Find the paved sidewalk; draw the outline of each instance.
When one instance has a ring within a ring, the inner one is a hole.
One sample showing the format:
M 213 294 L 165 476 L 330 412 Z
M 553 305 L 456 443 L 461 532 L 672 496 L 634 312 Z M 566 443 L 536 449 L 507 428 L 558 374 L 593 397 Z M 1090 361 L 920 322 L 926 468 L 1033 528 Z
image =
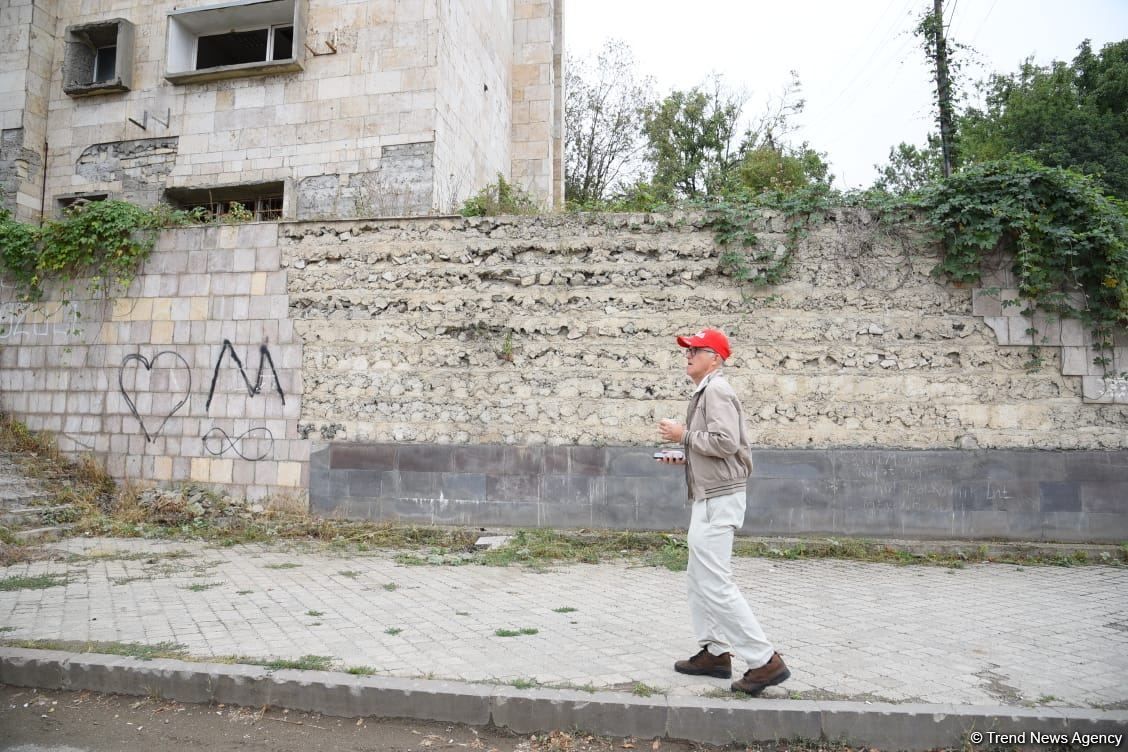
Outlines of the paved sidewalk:
M 399 565 L 391 553 L 342 553 L 322 547 L 287 545 L 216 547 L 203 544 L 107 539 L 74 539 L 55 544 L 70 560 L 26 563 L 0 569 L 0 577 L 66 575 L 66 586 L 0 591 L 0 638 L 180 644 L 194 657 L 241 656 L 290 659 L 306 655 L 332 656 L 340 667 L 369 667 L 382 676 L 629 690 L 641 682 L 671 697 L 700 696 L 727 689 L 728 681 L 678 675 L 671 663 L 695 651 L 685 600 L 685 573 L 628 564 L 566 565 L 539 572 L 520 567 Z M 735 559 L 736 579 L 794 674 L 785 687 L 793 698 L 1004 706 L 1031 705 L 1128 710 L 1128 569 L 1102 566 L 1065 568 L 974 565 L 959 569 L 814 560 Z M 502 638 L 497 629 L 537 632 Z

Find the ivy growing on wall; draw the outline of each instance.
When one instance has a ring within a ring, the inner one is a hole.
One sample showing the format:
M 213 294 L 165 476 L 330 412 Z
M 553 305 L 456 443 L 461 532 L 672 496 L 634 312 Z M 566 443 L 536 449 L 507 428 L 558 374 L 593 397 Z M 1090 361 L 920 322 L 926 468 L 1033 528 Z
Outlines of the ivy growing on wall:
M 942 235 L 946 255 L 934 272 L 958 281 L 973 282 L 980 280 L 980 264 L 985 255 L 1000 249 L 1014 254 L 1013 270 L 1020 295 L 1026 300 L 1025 315 L 1041 310 L 1063 317 L 1077 317 L 1094 333 L 1099 365 L 1108 366 L 1114 327 L 1128 327 L 1128 214 L 1123 203 L 1103 195 L 1092 179 L 1066 169 L 1047 167 L 1025 157 L 975 165 L 925 189 L 919 200 L 932 226 Z
M 145 209 L 127 202 L 114 200 L 85 203 L 69 209 L 63 217 L 47 221 L 41 226 L 18 222 L 6 211 L 0 211 L 0 266 L 9 283 L 16 286 L 18 300 L 32 304 L 42 299 L 45 285 L 58 281 L 67 282 L 80 278 L 90 280 L 92 294 L 112 295 L 116 291 L 126 289 L 153 248 L 159 230 L 165 227 L 188 223 L 196 219 L 192 213 L 174 210 L 166 206 Z
M 800 187 L 792 191 L 766 191 L 755 195 L 741 194 L 706 203 L 706 226 L 714 231 L 716 240 L 723 249 L 719 263 L 721 272 L 755 285 L 773 285 L 781 282 L 789 268 L 794 249 L 807 231 L 813 213 L 829 208 L 834 193 L 823 183 Z M 765 229 L 765 217 L 773 215 L 771 230 L 785 230 L 787 239 L 782 247 L 762 248 L 757 234 Z

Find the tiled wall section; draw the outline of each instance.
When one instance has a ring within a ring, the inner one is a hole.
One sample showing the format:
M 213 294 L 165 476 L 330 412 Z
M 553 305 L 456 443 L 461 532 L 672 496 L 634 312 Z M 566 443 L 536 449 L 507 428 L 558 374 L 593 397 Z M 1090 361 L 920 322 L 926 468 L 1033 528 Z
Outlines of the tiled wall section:
M 297 422 L 301 407 L 302 346 L 288 317 L 287 272 L 281 268 L 276 223 L 183 229 L 166 232 L 127 294 L 109 303 L 97 300 L 65 301 L 61 291 L 50 297 L 54 302 L 30 309 L 12 301 L 9 287 L 0 303 L 0 408 L 24 420 L 32 429 L 53 431 L 62 450 L 100 457 L 115 477 L 158 482 L 195 480 L 254 498 L 283 495 L 304 497 L 309 442 L 298 437 Z
M 756 450 L 743 532 L 747 534 L 817 534 L 886 537 L 1118 542 L 1128 538 L 1128 452 L 978 450 L 912 451 L 830 449 L 826 450 Z M 311 458 L 310 509 L 325 516 L 432 524 L 652 530 L 684 530 L 688 522 L 682 468 L 656 465 L 649 447 L 614 447 L 332 443 L 317 447 Z

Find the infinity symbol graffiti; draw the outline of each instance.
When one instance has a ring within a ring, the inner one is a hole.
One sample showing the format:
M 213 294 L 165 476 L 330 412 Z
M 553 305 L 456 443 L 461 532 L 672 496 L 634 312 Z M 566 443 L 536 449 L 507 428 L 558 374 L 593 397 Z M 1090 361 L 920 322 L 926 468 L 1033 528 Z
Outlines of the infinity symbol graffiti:
M 213 427 L 202 438 L 205 451 L 214 456 L 221 456 L 229 450 L 234 451 L 241 458 L 248 461 L 260 461 L 271 455 L 273 449 L 274 439 L 271 431 L 265 427 L 254 427 L 232 439 L 222 428 Z M 251 434 L 258 432 L 266 434 L 262 438 L 269 441 L 266 450 L 259 456 L 249 457 L 242 452 L 240 447 L 248 438 Z M 218 450 L 213 450 L 209 443 L 212 438 L 218 443 Z

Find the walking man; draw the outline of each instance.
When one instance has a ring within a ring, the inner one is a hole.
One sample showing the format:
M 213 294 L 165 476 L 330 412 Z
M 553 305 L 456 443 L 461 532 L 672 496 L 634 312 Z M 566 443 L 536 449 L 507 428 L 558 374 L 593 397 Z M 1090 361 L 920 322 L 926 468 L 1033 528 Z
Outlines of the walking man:
M 780 655 L 772 648 L 750 607 L 733 580 L 730 565 L 734 532 L 743 525 L 746 501 L 746 483 L 752 468 L 742 405 L 720 370 L 731 353 L 728 339 L 721 330 L 706 328 L 694 335 L 677 337 L 677 344 L 686 350 L 686 372 L 696 387 L 690 399 L 685 426 L 672 420 L 661 420 L 657 428 L 663 440 L 681 444 L 684 458 L 662 458 L 662 462 L 684 464 L 692 512 L 688 535 L 688 591 L 692 625 L 701 650 L 691 658 L 675 662 L 675 671 L 686 674 L 730 678 L 733 653 L 749 665 L 742 678 L 731 684 L 732 690 L 756 695 L 769 686 L 780 684 L 791 676 Z

